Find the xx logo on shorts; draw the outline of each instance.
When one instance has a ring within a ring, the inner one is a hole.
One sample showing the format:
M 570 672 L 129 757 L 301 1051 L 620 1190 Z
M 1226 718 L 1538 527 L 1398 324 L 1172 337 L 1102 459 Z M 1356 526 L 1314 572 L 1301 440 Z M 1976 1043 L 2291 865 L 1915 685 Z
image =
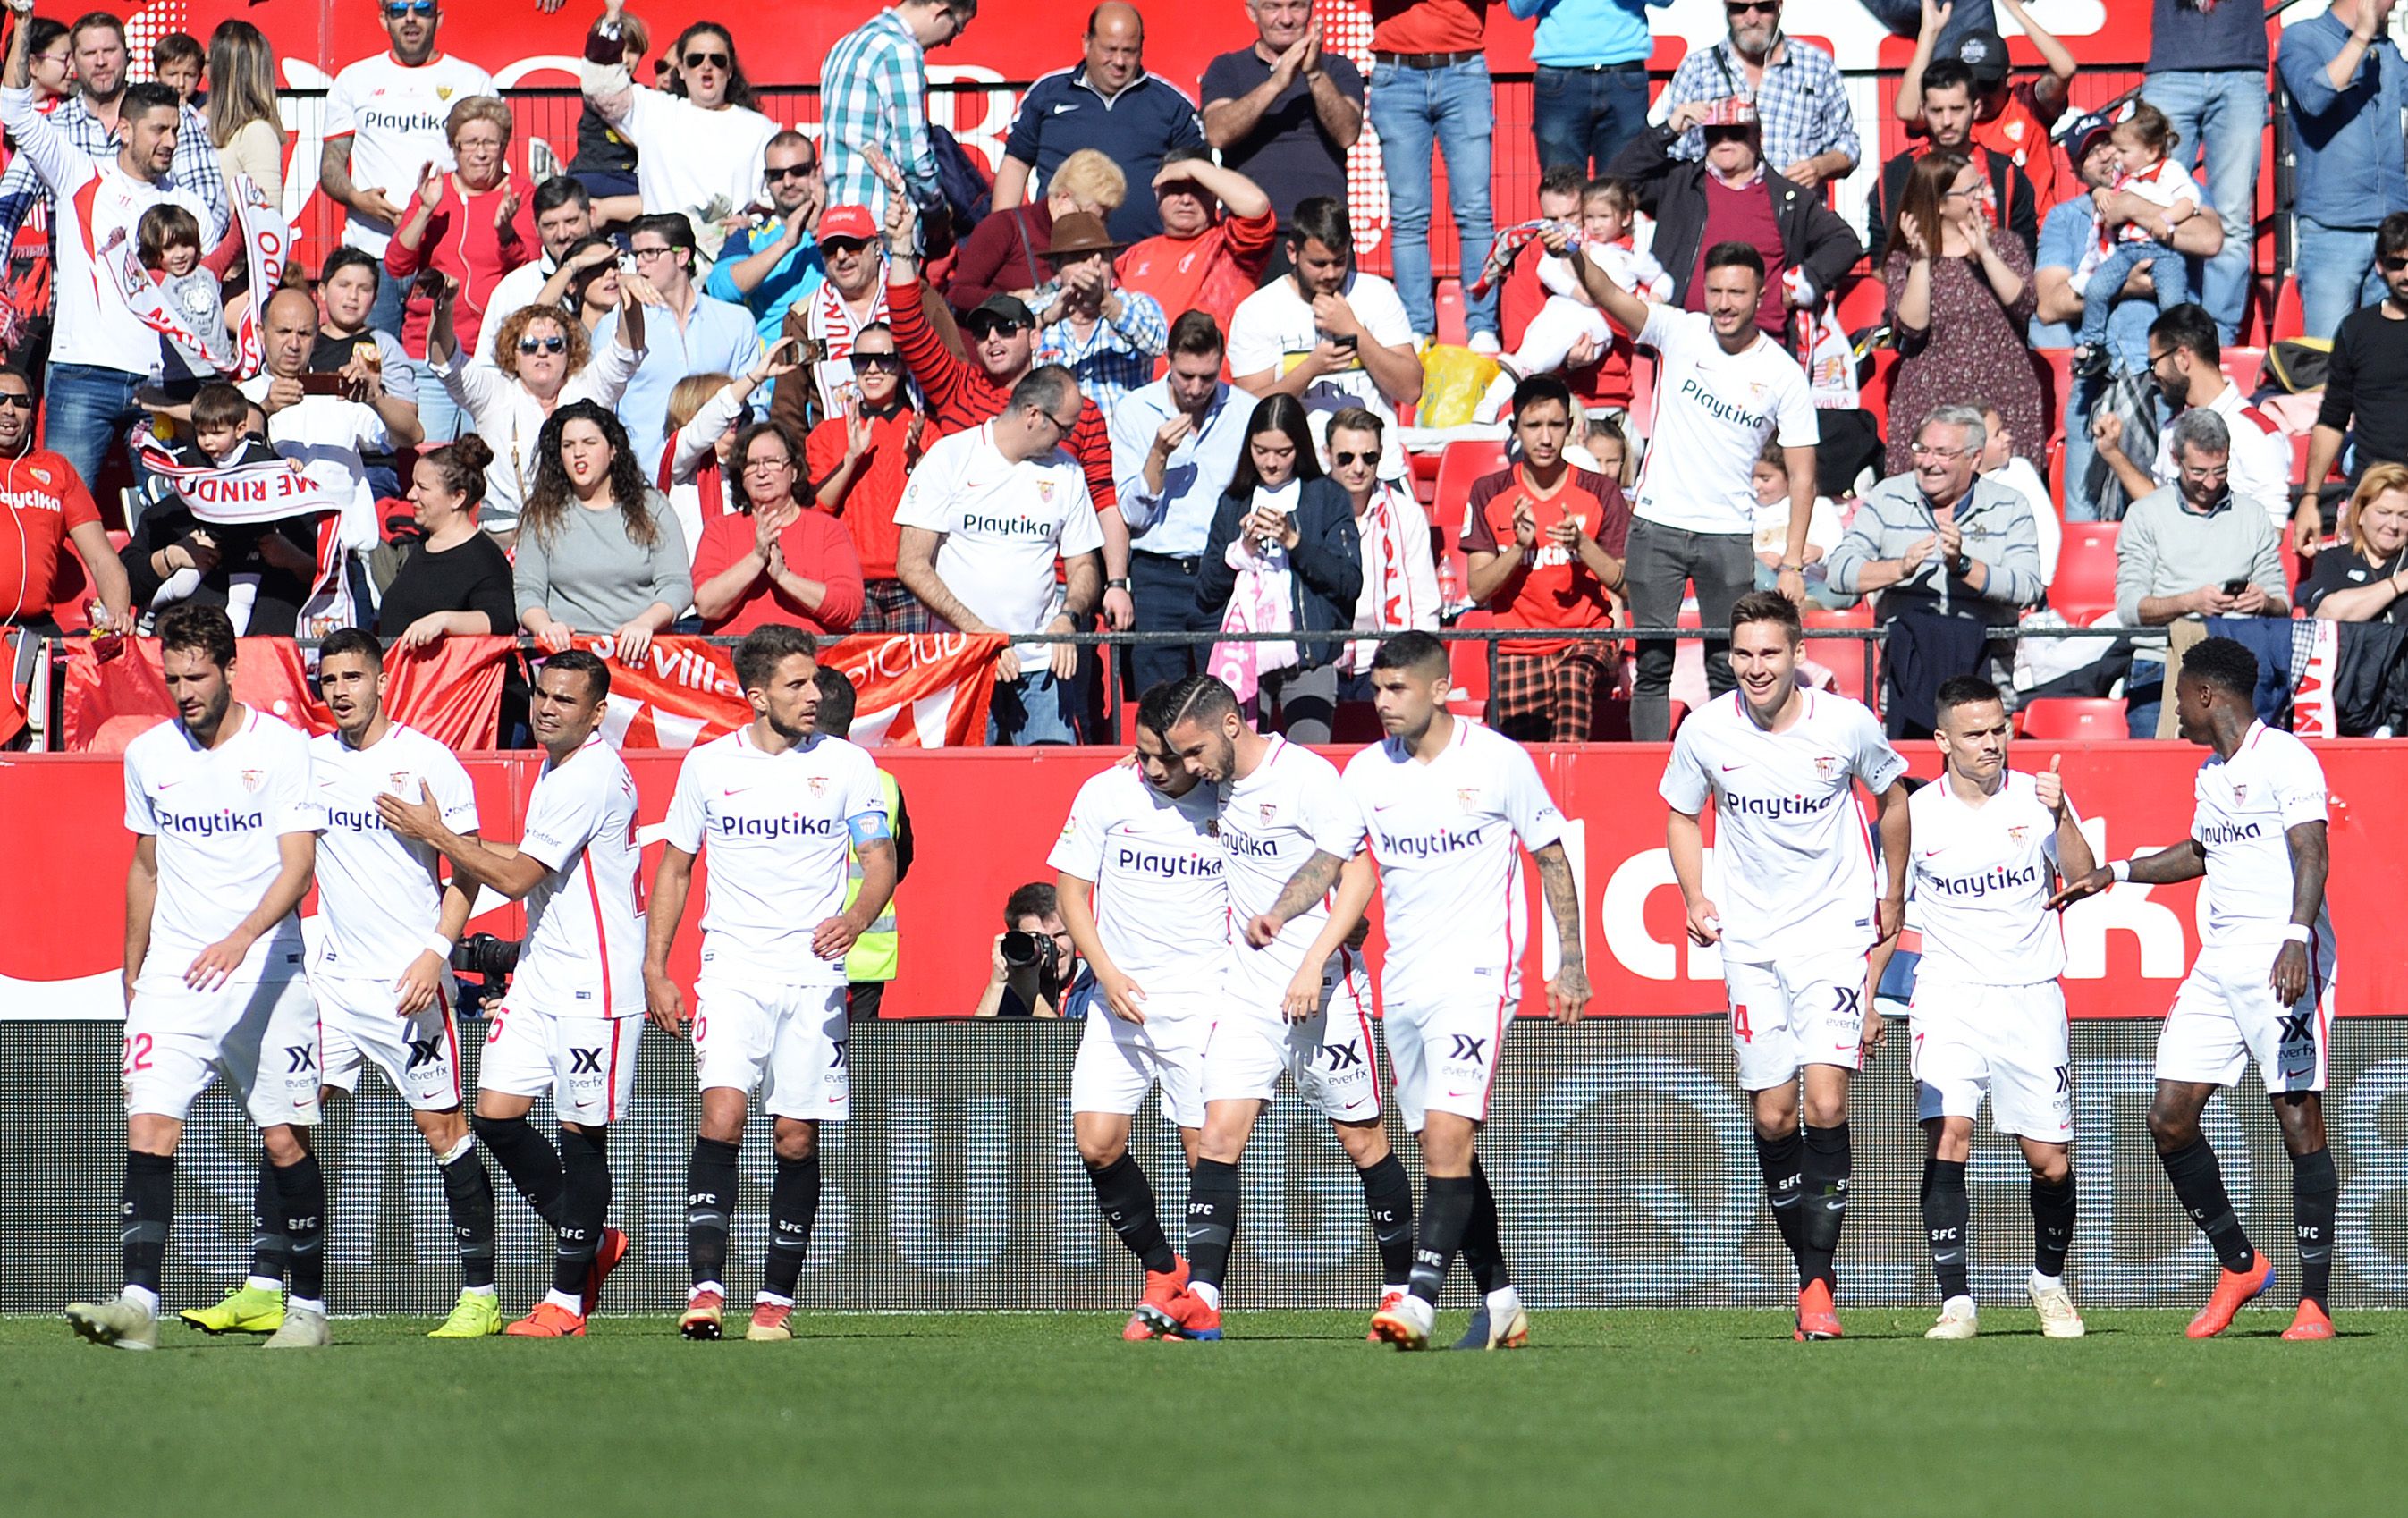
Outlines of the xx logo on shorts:
M 833 1046 L 830 1068 L 849 1068 L 849 1041 L 838 1040 Z
M 316 1050 L 312 1045 L 287 1046 L 285 1051 L 288 1056 L 288 1073 L 299 1073 L 312 1071 L 317 1067 Z
M 1484 1050 L 1487 1039 L 1461 1034 L 1451 1035 L 1452 1044 L 1450 1057 L 1455 1060 L 1477 1063 L 1484 1058 Z
M 596 1048 L 572 1048 L 569 1052 L 571 1055 L 571 1074 L 602 1074 L 600 1059 L 602 1050 Z
M 441 1058 L 441 1035 L 423 1039 L 408 1039 L 409 1054 L 407 1068 L 413 1070 L 439 1063 Z
M 1832 1012 L 1833 1017 L 1855 1017 L 1860 1014 L 1861 989 L 1843 986 L 1834 986 L 1835 1001 Z
M 2070 1067 L 2061 1065 L 2055 1068 L 2057 1094 L 2062 1096 L 2070 1095 Z
M 1364 1064 L 1360 1045 L 1352 1042 L 1326 1044 L 1322 1045 L 1322 1053 L 1327 1057 L 1330 1068 L 1336 1070 L 1350 1067 L 1362 1067 Z
M 2315 1014 L 2312 1010 L 2292 1014 L 2278 1014 L 2279 1031 L 2279 1042 L 2283 1044 L 2312 1043 L 2314 1038 L 2310 1024 Z

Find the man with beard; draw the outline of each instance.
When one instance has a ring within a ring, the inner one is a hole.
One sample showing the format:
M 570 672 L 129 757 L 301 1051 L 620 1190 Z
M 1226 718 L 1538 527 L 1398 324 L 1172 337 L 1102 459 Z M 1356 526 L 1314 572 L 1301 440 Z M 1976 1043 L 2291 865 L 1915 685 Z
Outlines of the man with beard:
M 2289 520 L 2290 447 L 2272 419 L 2250 402 L 2220 367 L 2220 346 L 2214 318 L 2198 304 L 2184 304 L 2160 314 L 2148 330 L 2148 368 L 2172 418 L 2199 408 L 2222 415 L 2230 435 L 2230 487 L 2233 496 L 2262 506 L 2279 531 Z M 2122 450 L 2122 421 L 2111 413 L 2099 419 L 2093 437 L 2100 453 L 2133 500 L 2178 480 L 2172 426 L 2160 430 L 2155 460 L 2146 473 Z

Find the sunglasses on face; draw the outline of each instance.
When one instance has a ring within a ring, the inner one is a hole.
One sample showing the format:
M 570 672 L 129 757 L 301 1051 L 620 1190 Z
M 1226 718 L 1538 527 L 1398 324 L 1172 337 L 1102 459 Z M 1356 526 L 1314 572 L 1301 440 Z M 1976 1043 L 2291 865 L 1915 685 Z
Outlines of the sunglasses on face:
M 875 352 L 864 352 L 856 351 L 853 356 L 853 361 L 856 368 L 888 372 L 900 372 L 903 366 L 899 353 L 892 351 Z
M 771 180 L 793 179 L 807 179 L 818 173 L 820 165 L 814 160 L 788 165 L 768 165 L 765 167 L 765 178 Z
M 1733 17 L 1743 16 L 1753 12 L 1776 17 L 1781 9 L 1779 3 L 1769 3 L 1765 0 L 1727 0 L 1725 7 L 1727 15 Z
M 1361 452 L 1340 451 L 1332 453 L 1333 466 L 1343 468 L 1358 464 L 1376 465 L 1381 457 L 1377 451 Z
M 2408 268 L 2408 255 L 2384 255 L 2378 258 L 2379 266 L 2385 273 L 2397 273 Z
M 30 411 L 36 405 L 31 394 L 0 392 L 0 408 L 10 408 Z
M 867 239 L 836 236 L 823 239 L 821 246 L 826 251 L 834 253 L 853 254 L 861 252 L 868 247 Z
M 433 18 L 437 12 L 437 0 L 388 0 L 382 7 L 382 13 L 386 18 L 397 20 L 413 14 L 423 18 Z
M 722 52 L 691 52 L 684 55 L 682 63 L 688 68 L 712 67 L 724 70 L 731 66 L 729 54 Z
M 1030 323 L 1005 317 L 990 317 L 982 319 L 973 319 L 964 324 L 973 337 L 982 340 L 992 336 L 1011 336 L 1030 329 Z
M 540 352 L 552 354 L 561 353 L 566 347 L 566 337 L 559 336 L 542 337 L 522 337 L 517 344 L 518 351 L 523 355 L 531 355 Z

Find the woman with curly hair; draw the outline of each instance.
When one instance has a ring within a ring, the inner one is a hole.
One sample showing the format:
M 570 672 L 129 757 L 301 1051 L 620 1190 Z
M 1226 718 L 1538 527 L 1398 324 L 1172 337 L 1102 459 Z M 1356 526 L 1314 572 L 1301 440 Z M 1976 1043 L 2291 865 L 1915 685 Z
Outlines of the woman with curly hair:
M 623 662 L 642 659 L 652 636 L 666 627 L 693 599 L 689 555 L 666 496 L 644 483 L 639 462 L 618 418 L 602 405 L 582 398 L 559 407 L 543 425 L 537 446 L 534 483 L 522 512 L 514 573 L 519 623 L 547 652 L 563 652 L 578 635 L 609 636 Z

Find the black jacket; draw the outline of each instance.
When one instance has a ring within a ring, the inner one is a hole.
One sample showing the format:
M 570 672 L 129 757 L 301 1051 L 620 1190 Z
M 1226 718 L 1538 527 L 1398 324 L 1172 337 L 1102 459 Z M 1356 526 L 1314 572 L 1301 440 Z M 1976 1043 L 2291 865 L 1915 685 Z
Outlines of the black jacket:
M 1350 498 L 1333 480 L 1324 477 L 1303 481 L 1296 512 L 1300 538 L 1290 553 L 1293 590 L 1292 624 L 1297 632 L 1344 631 L 1352 628 L 1362 582 L 1359 534 Z M 1197 606 L 1217 625 L 1234 592 L 1237 572 L 1226 563 L 1226 551 L 1239 535 L 1239 525 L 1251 508 L 1251 501 L 1225 493 L 1218 502 L 1198 573 Z M 1298 644 L 1302 662 L 1309 666 L 1335 659 L 1340 643 Z
M 2038 214 L 2035 193 L 2026 173 L 2009 157 L 1978 145 L 1975 149 L 1988 173 L 1998 206 L 2002 209 L 2005 228 L 2018 235 L 2027 250 L 2038 250 Z M 1868 208 L 1872 264 L 1877 270 L 1885 257 L 1889 222 L 1915 161 L 1929 149 L 1905 150 L 1885 163 Z
M 1639 191 L 1641 208 L 1657 221 L 1651 251 L 1674 281 L 1673 306 L 1684 306 L 1691 278 L 1700 259 L 1707 213 L 1702 179 L 1709 171 L 1701 162 L 1682 162 L 1670 156 L 1678 134 L 1659 125 L 1636 136 L 1608 166 L 1608 177 L 1630 179 Z M 1825 205 L 1821 195 L 1786 179 L 1767 165 L 1763 182 L 1775 203 L 1784 265 L 1804 269 L 1818 302 L 1833 295 L 1863 251 L 1862 243 L 1843 221 Z

